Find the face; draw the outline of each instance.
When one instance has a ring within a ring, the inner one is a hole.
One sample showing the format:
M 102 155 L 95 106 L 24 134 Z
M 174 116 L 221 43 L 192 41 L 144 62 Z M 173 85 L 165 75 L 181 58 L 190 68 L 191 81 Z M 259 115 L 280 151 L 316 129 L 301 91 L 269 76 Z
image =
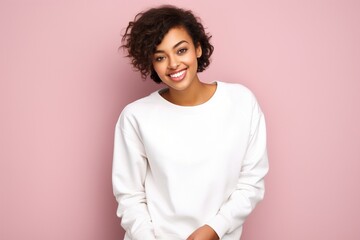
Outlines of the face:
M 200 44 L 196 47 L 193 42 L 191 37 L 183 27 L 171 28 L 168 33 L 164 37 L 161 43 L 156 48 L 153 58 L 153 65 L 154 69 L 162 81 L 168 86 L 170 90 L 174 90 L 178 91 L 185 90 L 190 87 L 194 82 L 199 81 L 197 74 L 197 66 L 198 68 L 197 59 L 202 53 Z

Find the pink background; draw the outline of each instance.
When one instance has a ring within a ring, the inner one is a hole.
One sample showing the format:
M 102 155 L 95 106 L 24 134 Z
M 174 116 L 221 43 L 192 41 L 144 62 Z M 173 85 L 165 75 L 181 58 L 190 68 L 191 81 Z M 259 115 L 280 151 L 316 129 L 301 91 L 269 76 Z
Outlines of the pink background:
M 153 91 L 160 87 L 151 81 L 142 81 L 137 73 L 132 71 L 126 58 L 117 49 L 123 29 L 139 10 L 165 2 L 140 0 L 127 1 L 73 0 L 60 1 L 31 0 L 0 0 L 0 7 L 0 184 L 0 239 L 9 240 L 31 239 L 120 240 L 123 234 L 115 214 L 116 206 L 111 187 L 111 172 L 114 125 L 121 110 L 126 104 Z M 252 89 L 257 96 L 267 117 L 269 150 L 271 169 L 267 179 L 267 191 L 265 199 L 247 221 L 242 240 L 355 240 L 360 239 L 359 217 L 360 213 L 360 93 L 360 0 L 323 0 L 193 1 L 179 0 L 167 2 L 191 9 L 199 15 L 213 36 L 215 51 L 211 68 L 199 76 L 204 81 L 217 80 L 242 83 Z

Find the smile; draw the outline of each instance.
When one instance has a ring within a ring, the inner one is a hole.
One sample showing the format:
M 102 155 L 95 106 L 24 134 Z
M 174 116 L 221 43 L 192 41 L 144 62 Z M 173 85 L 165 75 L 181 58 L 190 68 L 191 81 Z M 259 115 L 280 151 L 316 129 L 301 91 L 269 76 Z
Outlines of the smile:
M 178 79 L 183 77 L 186 71 L 186 69 L 183 70 L 169 75 L 171 78 L 175 78 Z

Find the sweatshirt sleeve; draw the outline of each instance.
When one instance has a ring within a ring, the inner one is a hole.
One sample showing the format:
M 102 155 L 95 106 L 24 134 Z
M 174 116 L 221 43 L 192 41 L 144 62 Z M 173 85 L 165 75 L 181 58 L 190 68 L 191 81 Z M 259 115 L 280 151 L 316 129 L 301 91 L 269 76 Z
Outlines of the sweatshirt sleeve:
M 247 149 L 242 165 L 236 188 L 227 200 L 221 207 L 216 216 L 206 223 L 208 225 L 213 228 L 220 238 L 221 239 L 224 235 L 233 231 L 243 225 L 244 222 L 247 217 L 253 210 L 258 202 L 262 200 L 264 196 L 264 178 L 268 171 L 268 162 L 266 146 L 266 129 L 264 116 L 255 99 L 253 105 L 250 131 Z
M 132 240 L 155 240 L 155 237 L 151 219 L 147 207 L 147 202 L 144 184 L 148 165 L 146 156 L 143 145 L 139 136 L 135 125 L 130 120 L 125 117 L 123 111 L 116 125 L 115 133 L 113 163 L 112 175 L 113 191 L 118 204 L 117 212 L 117 216 L 121 218 L 121 225 Z

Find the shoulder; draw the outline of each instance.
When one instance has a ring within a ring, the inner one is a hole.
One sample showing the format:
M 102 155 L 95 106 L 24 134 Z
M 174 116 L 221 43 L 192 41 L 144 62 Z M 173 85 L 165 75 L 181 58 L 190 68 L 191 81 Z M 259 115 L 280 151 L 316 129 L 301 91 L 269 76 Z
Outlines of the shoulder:
M 149 95 L 134 101 L 130 103 L 125 106 L 121 113 L 121 115 L 135 115 L 139 113 L 145 113 L 149 112 L 153 109 L 155 105 L 159 104 L 159 98 L 156 96 L 158 95 L 157 91 L 150 94 Z
M 239 83 L 219 82 L 218 83 L 222 90 L 222 94 L 228 96 L 231 100 L 236 102 L 240 101 L 241 103 L 245 103 L 252 104 L 256 103 L 256 98 L 252 91 L 247 87 Z
M 229 99 L 229 105 L 233 106 L 234 112 L 238 111 L 241 112 L 243 117 L 248 117 L 250 121 L 254 121 L 257 122 L 260 118 L 265 117 L 255 95 L 250 89 L 243 85 L 238 83 L 230 83 L 220 82 L 221 86 L 224 91 L 222 91 L 224 95 L 228 96 L 227 99 Z
M 159 104 L 159 98 L 157 97 L 158 93 L 157 92 L 153 92 L 147 96 L 134 101 L 126 105 L 121 112 L 117 124 L 123 127 L 124 129 L 128 125 L 136 126 L 137 125 L 139 120 L 141 119 L 145 119 L 152 114 L 153 111 L 157 104 L 158 106 Z

